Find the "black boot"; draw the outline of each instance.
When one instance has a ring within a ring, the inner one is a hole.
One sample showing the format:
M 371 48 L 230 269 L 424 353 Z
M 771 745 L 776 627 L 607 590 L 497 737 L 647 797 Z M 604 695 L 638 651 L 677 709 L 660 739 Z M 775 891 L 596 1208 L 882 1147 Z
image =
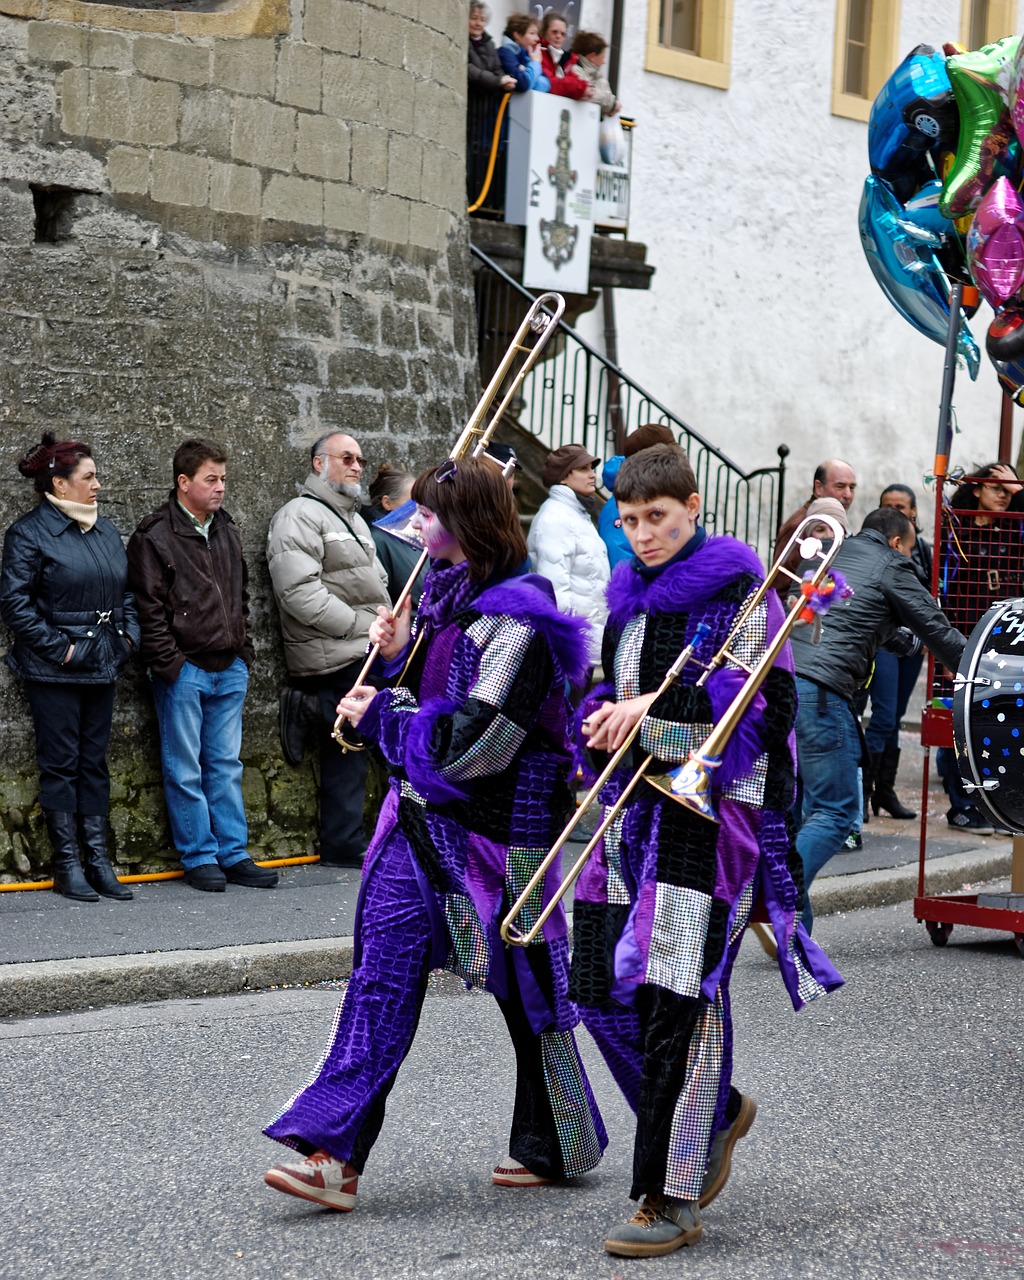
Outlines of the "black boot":
M 94 902 L 99 901 L 99 896 L 90 886 L 83 875 L 79 857 L 75 814 L 61 811 L 44 811 L 47 830 L 53 851 L 53 884 L 54 891 L 74 900 Z
M 882 809 L 896 819 L 909 820 L 917 817 L 917 812 L 904 806 L 896 794 L 894 788 L 901 754 L 899 747 L 888 747 L 878 756 L 872 800 L 872 806 L 876 815 Z
M 102 896 L 120 900 L 129 900 L 133 898 L 133 892 L 121 884 L 116 877 L 110 864 L 108 852 L 108 823 L 105 815 L 79 815 L 79 832 L 86 879 L 89 885 Z

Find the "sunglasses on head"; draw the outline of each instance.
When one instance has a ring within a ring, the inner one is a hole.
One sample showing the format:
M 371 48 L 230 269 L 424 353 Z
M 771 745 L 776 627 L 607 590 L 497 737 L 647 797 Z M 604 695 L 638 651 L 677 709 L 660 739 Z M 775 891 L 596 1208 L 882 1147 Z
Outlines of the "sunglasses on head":
M 442 483 L 451 479 L 458 473 L 458 466 L 455 459 L 449 458 L 435 470 L 434 478 L 437 483 Z

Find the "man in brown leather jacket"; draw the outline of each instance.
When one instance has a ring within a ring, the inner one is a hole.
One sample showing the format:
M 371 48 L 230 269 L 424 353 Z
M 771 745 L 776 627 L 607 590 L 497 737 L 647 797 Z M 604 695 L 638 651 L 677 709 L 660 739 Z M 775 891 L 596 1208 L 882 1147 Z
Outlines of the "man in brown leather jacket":
M 248 617 L 247 571 L 237 526 L 223 509 L 227 455 L 220 445 L 197 438 L 180 444 L 173 461 L 174 487 L 167 502 L 140 522 L 128 545 L 129 582 L 136 596 L 141 632 L 141 655 L 151 679 L 159 727 L 165 795 L 172 833 L 189 885 L 202 891 L 224 891 L 227 882 L 252 887 L 272 887 L 278 880 L 276 871 L 256 866 L 248 856 L 240 758 L 242 712 L 253 656 Z

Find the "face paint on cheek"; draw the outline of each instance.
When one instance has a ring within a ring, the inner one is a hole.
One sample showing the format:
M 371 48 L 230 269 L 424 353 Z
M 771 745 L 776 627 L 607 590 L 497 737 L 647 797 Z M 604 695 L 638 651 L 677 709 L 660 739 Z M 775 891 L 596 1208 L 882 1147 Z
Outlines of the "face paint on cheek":
M 678 540 L 681 536 L 681 532 L 678 528 L 674 528 L 669 531 L 669 538 L 674 541 Z
M 450 552 L 455 540 L 452 534 L 447 530 L 436 516 L 429 516 L 423 523 L 421 531 L 425 547 L 432 558 L 445 558 L 446 553 Z

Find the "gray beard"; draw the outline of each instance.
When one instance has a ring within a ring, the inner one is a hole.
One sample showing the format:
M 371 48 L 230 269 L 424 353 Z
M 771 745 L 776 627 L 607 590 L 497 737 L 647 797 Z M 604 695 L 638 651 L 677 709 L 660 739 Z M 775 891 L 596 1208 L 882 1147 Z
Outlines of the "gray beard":
M 340 495 L 352 498 L 357 501 L 364 501 L 364 496 L 360 485 L 333 482 L 325 478 L 325 482 L 330 489 Z

